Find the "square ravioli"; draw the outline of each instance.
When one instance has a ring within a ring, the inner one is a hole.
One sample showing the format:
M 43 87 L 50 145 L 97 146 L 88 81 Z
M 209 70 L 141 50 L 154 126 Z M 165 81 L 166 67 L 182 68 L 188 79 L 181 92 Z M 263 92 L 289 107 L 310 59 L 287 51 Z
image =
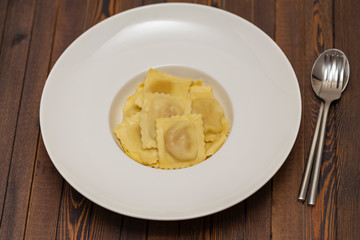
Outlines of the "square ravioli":
M 192 81 L 191 79 L 182 78 L 165 73 L 155 69 L 149 69 L 144 84 L 144 88 L 142 92 L 136 97 L 135 104 L 141 108 L 144 102 L 143 99 L 144 93 L 162 93 L 169 94 L 175 96 L 184 96 L 188 94 L 189 88 Z
M 204 137 L 203 130 L 203 123 L 201 115 L 197 114 L 190 114 L 192 115 L 175 116 L 167 118 L 159 118 L 156 120 L 157 138 L 157 143 L 159 158 L 159 167 L 165 169 L 175 169 L 188 167 L 202 162 L 206 158 Z
M 211 86 L 199 86 L 195 85 L 190 88 L 190 94 L 192 102 L 192 113 L 197 114 L 201 114 L 203 118 L 204 124 L 204 129 L 205 141 L 214 141 L 219 138 L 219 136 L 224 128 L 224 120 L 225 119 L 223 110 L 221 106 L 213 95 Z
M 217 138 L 212 141 L 205 142 L 206 156 L 209 157 L 216 153 L 223 144 L 227 138 L 227 137 L 229 134 L 229 126 L 228 122 L 226 118 L 223 118 L 222 121 L 223 128 L 220 134 L 217 135 Z
M 135 100 L 137 96 L 142 90 L 144 86 L 144 85 L 142 82 L 137 88 L 135 93 L 127 98 L 127 100 L 123 108 L 123 118 L 124 120 L 129 117 L 130 117 L 135 114 L 141 111 L 141 108 L 139 107 L 135 104 Z
M 150 93 L 144 93 L 144 104 L 140 113 L 140 117 L 141 139 L 143 148 L 157 148 L 156 139 L 156 119 L 159 118 L 168 117 L 177 115 L 190 114 L 191 110 L 191 99 L 187 96 L 173 96 L 168 94 Z
M 147 165 L 151 165 L 155 164 L 158 160 L 158 154 L 157 149 L 143 149 L 142 146 L 140 133 L 139 112 L 123 121 L 118 127 L 113 130 L 117 138 L 119 139 L 125 153 L 133 159 L 142 164 Z

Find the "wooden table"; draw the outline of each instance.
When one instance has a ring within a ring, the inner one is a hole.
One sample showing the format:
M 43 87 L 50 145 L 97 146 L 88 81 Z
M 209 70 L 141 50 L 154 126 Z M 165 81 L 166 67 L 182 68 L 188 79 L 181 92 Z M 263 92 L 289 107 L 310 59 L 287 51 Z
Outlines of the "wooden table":
M 303 108 L 302 122 L 294 148 L 279 172 L 253 196 L 231 208 L 216 214 L 193 220 L 166 222 L 141 220 L 113 213 L 89 201 L 74 190 L 59 174 L 50 160 L 44 147 L 39 126 L 39 104 L 42 90 L 48 74 L 57 59 L 70 43 L 88 28 L 110 16 L 134 7 L 165 1 L 136 0 L 0 0 L 0 184 L 0 239 L 206 239 L 360 239 L 360 43 L 360 1 L 356 0 L 292 0 L 202 0 L 188 1 L 220 8 L 234 13 L 252 22 L 272 37 L 288 57 L 296 73 L 301 91 Z M 316 207 L 308 207 L 297 201 L 298 189 L 315 125 L 319 103 L 310 86 L 310 73 L 313 62 L 322 51 L 334 47 L 339 48 L 347 54 L 351 67 L 350 82 L 341 100 L 332 106 L 330 111 L 318 197 Z

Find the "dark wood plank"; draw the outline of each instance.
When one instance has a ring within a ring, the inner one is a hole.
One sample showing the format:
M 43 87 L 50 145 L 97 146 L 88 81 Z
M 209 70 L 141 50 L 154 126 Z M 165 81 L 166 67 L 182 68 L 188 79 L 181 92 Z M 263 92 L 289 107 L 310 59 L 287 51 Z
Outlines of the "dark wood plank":
M 214 7 L 224 9 L 225 7 L 225 1 L 227 0 L 208 0 L 208 5 Z
M 51 68 L 63 52 L 76 38 L 82 34 L 85 29 L 87 5 L 87 0 L 80 0 L 76 1 L 66 0 L 59 0 L 60 5 L 59 8 L 56 27 L 55 35 L 52 54 L 51 59 Z
M 122 216 L 120 215 L 105 209 L 93 203 L 92 204 L 91 218 L 89 222 L 88 232 L 88 239 L 105 239 L 109 240 L 114 239 L 119 240 L 121 232 Z
M 61 229 L 57 230 L 58 224 L 59 209 L 63 184 L 63 180 L 54 167 L 49 158 L 43 145 L 42 139 L 40 141 L 38 151 L 38 156 L 34 173 L 27 229 L 26 237 L 30 238 L 40 236 L 47 236 L 44 238 L 55 238 L 58 230 L 58 236 L 64 236 L 68 229 Z M 51 68 L 55 62 L 68 45 L 78 36 L 81 34 L 84 28 L 86 1 L 69 1 L 65 0 L 52 3 L 59 4 L 57 13 L 53 16 L 57 16 L 56 25 L 52 33 L 54 37 L 52 45 L 51 59 L 46 61 Z M 39 1 L 38 5 L 46 6 L 46 1 Z M 66 217 L 66 211 L 62 211 L 60 217 Z M 46 230 L 37 227 L 40 225 L 46 226 Z M 52 209 L 46 212 L 47 216 L 44 216 L 44 209 Z M 67 201 L 63 201 L 62 207 L 66 206 Z M 42 9 L 38 14 L 46 14 L 41 12 L 46 10 Z M 70 192 L 65 192 L 64 195 L 69 196 Z M 71 223 L 65 225 L 71 229 Z M 69 214 L 73 216 L 77 214 Z M 38 239 L 45 239 L 41 237 Z M 61 218 L 59 220 L 65 220 Z
M 179 2 L 182 3 L 194 3 L 206 5 L 211 5 L 211 0 L 166 0 L 166 2 L 173 3 Z M 220 1 L 222 0 L 217 0 Z
M 145 240 L 147 236 L 147 231 L 148 221 L 141 219 L 123 216 L 123 224 L 121 230 L 121 236 L 120 240 Z
M 42 90 L 46 77 L 48 71 L 56 11 L 56 2 L 45 1 L 39 1 L 36 7 L 37 8 L 32 31 L 31 42 L 22 94 L 21 103 L 19 112 L 10 172 L 4 212 L 4 220 L 8 223 L 3 225 L 3 231 L 8 231 L 8 235 L 16 233 L 17 236 L 24 236 L 27 214 L 33 171 L 39 134 L 39 110 L 40 98 Z
M 275 34 L 275 0 L 258 0 L 254 2 L 254 6 L 252 22 L 263 31 L 270 37 L 274 40 Z
M 49 158 L 42 140 L 40 139 L 35 169 L 29 206 L 29 210 L 25 235 L 25 239 L 55 239 L 56 235 L 59 209 L 63 183 L 63 179 L 59 173 L 56 170 Z
M 89 225 L 91 213 L 91 207 L 92 203 L 87 199 L 85 198 L 75 190 L 66 182 L 64 185 L 59 216 L 57 235 L 56 239 L 86 239 L 89 234 Z
M 205 240 L 210 239 L 210 231 L 212 220 L 212 216 L 209 216 L 205 217 L 182 221 L 180 221 L 179 232 L 179 234 L 178 239 L 189 240 L 201 239 Z
M 304 213 L 304 207 L 300 203 L 296 201 L 298 190 L 302 175 L 304 163 L 304 127 L 302 123 L 295 144 L 292 151 L 286 161 L 277 174 L 273 177 L 272 217 L 272 237 L 274 240 L 279 239 L 304 239 L 305 232 Z M 302 96 L 305 86 L 303 68 L 303 6 L 303 2 L 299 0 L 293 1 L 289 5 L 289 1 L 279 0 L 276 2 L 275 17 L 275 38 L 276 42 L 284 52 L 288 58 L 294 69 L 298 79 Z M 306 77 L 306 84 L 310 80 Z
M 246 208 L 245 229 L 245 239 L 271 239 L 271 192 L 272 186 L 271 181 L 263 187 L 248 199 L 246 201 Z
M 0 137 L 0 215 L 0 220 L 1 224 L 0 231 L 0 239 L 6 239 L 17 233 L 12 231 L 17 230 L 13 218 L 14 215 L 21 214 L 27 209 L 27 205 L 22 205 L 20 209 L 13 209 L 14 213 L 6 209 L 13 204 L 11 200 L 17 200 L 17 197 L 22 197 L 25 195 L 16 196 L 16 193 L 26 192 L 25 196 L 30 189 L 23 188 L 14 178 L 7 179 L 9 175 L 14 175 L 23 171 L 15 166 L 11 167 L 11 161 L 17 121 L 20 102 L 29 48 L 35 7 L 35 0 L 30 0 L 25 2 L 13 1 L 9 3 L 6 21 L 6 25 L 4 29 L 0 59 Z M 12 191 L 6 192 L 9 186 L 21 188 L 16 192 Z M 21 222 L 19 220 L 19 224 L 25 227 L 25 221 Z M 21 230 L 16 237 L 23 237 Z M 31 160 L 34 161 L 33 155 Z
M 253 1 L 251 0 L 243 0 L 239 1 L 235 0 L 224 0 L 224 9 L 237 15 L 249 21 L 251 21 L 253 18 L 254 10 L 253 5 Z
M 209 2 L 209 0 L 166 0 L 166 2 L 173 3 L 179 2 L 184 3 L 194 3 L 206 5 L 210 5 Z
M 149 221 L 148 225 L 148 229 L 147 240 L 165 240 L 176 239 L 179 231 L 179 222 L 177 221 Z
M 6 15 L 7 17 L 8 4 L 8 0 L 2 0 L 0 3 L 0 52 L 1 54 L 1 50 L 3 35 L 5 25 Z
M 303 102 L 304 116 L 304 120 L 303 125 L 306 130 L 304 135 L 305 143 L 305 155 L 307 158 L 309 151 L 317 118 L 320 102 L 312 90 L 310 83 L 310 76 L 313 63 L 319 54 L 325 50 L 333 46 L 333 8 L 331 1 L 319 1 L 309 0 L 305 2 L 305 22 L 304 37 L 305 43 L 304 66 L 304 88 L 303 92 L 305 101 Z M 335 185 L 336 179 L 334 145 L 335 134 L 334 127 L 334 108 L 332 108 L 329 115 L 327 133 L 325 144 L 318 195 L 315 207 L 306 207 L 305 215 L 306 217 L 306 237 L 310 239 L 336 239 L 336 225 L 335 221 L 336 209 L 336 196 Z
M 136 7 L 144 5 L 142 0 L 117 0 L 116 2 L 116 6 L 117 12 L 120 12 L 128 10 Z
M 344 51 L 348 58 L 350 63 L 351 71 L 349 84 L 338 104 L 336 114 L 337 140 L 336 144 L 337 154 L 337 209 L 336 217 L 337 227 L 337 239 L 360 239 L 360 208 L 359 204 L 360 194 L 360 166 L 359 162 L 360 156 L 359 142 L 360 136 L 360 127 L 359 129 L 360 117 L 359 107 L 360 97 L 359 93 L 360 87 L 359 77 L 360 75 L 360 63 L 359 56 L 360 48 L 359 44 L 360 34 L 360 2 L 356 0 L 346 1 L 335 0 L 334 5 L 334 27 L 334 43 L 335 47 Z
M 245 204 L 246 203 L 242 202 L 228 209 L 213 215 L 211 238 L 217 240 L 225 239 L 234 240 L 245 239 Z
M 167 1 L 165 0 L 144 0 L 143 3 L 145 5 L 153 4 L 158 3 L 163 3 Z
M 88 5 L 89 5 L 87 13 L 86 24 L 86 29 L 87 29 L 107 18 L 115 14 L 117 8 L 116 4 L 116 0 L 99 0 L 97 1 L 89 1 Z

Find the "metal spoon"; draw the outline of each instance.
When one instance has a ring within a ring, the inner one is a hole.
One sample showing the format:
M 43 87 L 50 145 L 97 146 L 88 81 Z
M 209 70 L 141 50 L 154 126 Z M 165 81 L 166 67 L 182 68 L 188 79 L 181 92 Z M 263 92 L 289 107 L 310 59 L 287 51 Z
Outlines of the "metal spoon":
M 332 101 L 340 98 L 342 92 L 346 88 L 349 79 L 350 71 L 348 60 L 343 52 L 337 49 L 329 49 L 320 54 L 313 66 L 311 76 L 311 83 L 313 90 L 318 97 L 322 99 L 312 142 L 306 167 L 304 171 L 302 182 L 299 191 L 298 201 L 305 201 L 311 170 L 313 166 L 313 159 L 316 147 L 318 147 L 317 156 L 313 170 L 313 177 L 312 175 L 310 194 L 308 201 L 308 205 L 314 205 L 315 203 L 317 189 L 320 172 L 321 160 L 323 150 L 324 138 L 328 111 Z M 320 125 L 322 125 L 320 138 L 319 135 Z

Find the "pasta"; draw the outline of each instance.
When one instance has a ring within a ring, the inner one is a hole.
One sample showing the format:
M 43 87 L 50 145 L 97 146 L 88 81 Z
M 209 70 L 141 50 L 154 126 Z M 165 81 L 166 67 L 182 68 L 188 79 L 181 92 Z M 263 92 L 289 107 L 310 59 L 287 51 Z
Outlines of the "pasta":
M 136 97 L 135 104 L 140 107 L 142 107 L 144 93 L 162 93 L 169 94 L 175 96 L 186 96 L 188 93 L 190 85 L 192 81 L 191 79 L 181 78 L 168 74 L 160 72 L 159 70 L 154 69 L 150 68 L 148 72 L 145 79 L 144 88 L 141 94 Z
M 215 154 L 225 141 L 229 133 L 229 124 L 224 115 L 224 111 L 212 92 L 212 87 L 207 85 L 201 80 L 194 80 L 173 76 L 154 69 L 149 69 L 145 81 L 138 86 L 134 94 L 128 97 L 123 109 L 123 122 L 114 129 L 115 136 L 119 139 L 124 152 L 131 158 L 140 163 L 150 167 L 164 169 L 178 169 L 192 166 Z
M 206 159 L 203 129 L 203 124 L 201 115 L 197 114 L 198 115 L 188 115 L 176 116 L 168 118 L 160 118 L 156 120 L 158 149 L 160 168 L 169 169 L 189 167 L 201 162 Z
M 191 99 L 187 96 L 173 96 L 168 94 L 150 93 L 144 93 L 144 103 L 142 109 L 140 113 L 140 124 L 141 128 L 142 144 L 143 148 L 156 148 L 156 128 L 155 130 L 156 119 L 163 117 L 170 117 L 176 115 L 190 114 L 191 108 Z

